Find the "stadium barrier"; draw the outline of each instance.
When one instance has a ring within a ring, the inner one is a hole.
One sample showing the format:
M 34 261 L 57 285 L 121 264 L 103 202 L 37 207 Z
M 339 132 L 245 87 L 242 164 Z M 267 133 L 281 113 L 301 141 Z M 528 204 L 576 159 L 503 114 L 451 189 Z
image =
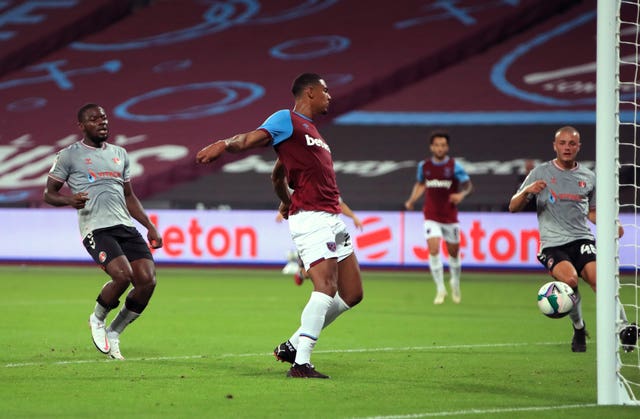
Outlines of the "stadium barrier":
M 276 211 L 258 210 L 147 210 L 163 237 L 165 247 L 154 251 L 154 258 L 160 264 L 228 265 L 273 265 L 284 264 L 287 255 L 294 247 L 289 235 L 287 222 L 276 222 Z M 2 238 L 0 242 L 0 263 L 74 263 L 91 262 L 82 244 L 74 209 L 0 209 L 2 224 Z M 465 212 L 460 214 L 461 242 L 461 257 L 466 268 L 493 269 L 541 269 L 536 257 L 540 241 L 536 218 L 534 213 Z M 363 231 L 356 230 L 350 219 L 345 217 L 358 258 L 363 267 L 421 267 L 428 262 L 428 253 L 424 239 L 422 214 L 418 211 L 406 212 L 399 211 L 377 212 L 359 211 L 358 215 L 364 225 Z M 632 247 L 624 246 L 624 237 L 621 241 L 621 265 L 633 260 Z M 138 226 L 144 237 L 147 230 Z M 621 220 L 625 224 L 624 213 Z

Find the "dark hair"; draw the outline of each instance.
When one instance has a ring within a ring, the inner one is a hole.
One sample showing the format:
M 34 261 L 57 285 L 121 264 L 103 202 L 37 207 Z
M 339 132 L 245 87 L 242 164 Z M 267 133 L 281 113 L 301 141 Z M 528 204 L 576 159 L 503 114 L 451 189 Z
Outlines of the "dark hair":
M 442 137 L 446 139 L 448 145 L 450 141 L 450 138 L 449 133 L 445 130 L 439 129 L 437 130 L 433 130 L 430 134 L 430 144 L 433 144 L 434 139 L 437 137 Z
M 100 105 L 93 103 L 88 103 L 84 105 L 78 110 L 77 115 L 78 122 L 83 122 L 84 120 L 84 116 L 87 110 L 100 107 Z
M 298 97 L 306 87 L 312 86 L 318 84 L 322 78 L 321 76 L 315 73 L 303 73 L 296 78 L 293 82 L 291 90 L 294 96 L 294 97 Z

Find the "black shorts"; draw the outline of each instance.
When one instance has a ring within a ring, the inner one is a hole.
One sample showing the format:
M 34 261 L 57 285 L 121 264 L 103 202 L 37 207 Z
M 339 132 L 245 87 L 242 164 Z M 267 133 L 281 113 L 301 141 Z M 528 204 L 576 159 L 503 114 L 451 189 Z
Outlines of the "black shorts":
M 594 240 L 583 239 L 568 243 L 564 245 L 555 247 L 549 247 L 541 250 L 537 257 L 540 262 L 551 272 L 558 263 L 565 260 L 570 262 L 575 268 L 579 275 L 587 263 L 592 262 L 596 260 L 596 249 Z
M 153 257 L 147 244 L 136 228 L 122 225 L 95 230 L 86 236 L 83 241 L 84 246 L 95 262 L 105 268 L 110 261 L 124 254 L 130 262 L 135 260 L 144 258 L 153 260 Z

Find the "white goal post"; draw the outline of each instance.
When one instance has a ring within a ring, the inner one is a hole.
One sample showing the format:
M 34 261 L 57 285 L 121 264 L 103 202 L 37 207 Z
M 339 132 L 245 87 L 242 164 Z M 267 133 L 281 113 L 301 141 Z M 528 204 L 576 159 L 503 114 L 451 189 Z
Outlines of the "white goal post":
M 638 266 L 631 266 L 632 276 L 631 292 L 621 295 L 621 289 L 618 230 L 617 224 L 621 205 L 620 198 L 620 154 L 621 144 L 631 142 L 631 166 L 635 165 L 639 154 L 636 135 L 640 135 L 640 121 L 637 121 L 640 78 L 637 55 L 640 50 L 639 37 L 639 0 L 598 0 L 597 16 L 596 145 L 596 202 L 597 222 L 596 229 L 598 256 L 596 305 L 597 309 L 597 402 L 603 405 L 640 404 L 640 366 L 637 345 L 633 355 L 623 353 L 618 336 L 621 326 L 618 316 L 621 305 L 626 309 L 630 322 L 636 322 L 638 315 Z M 629 234 L 638 254 L 638 202 L 636 193 L 632 193 L 633 201 L 628 207 L 636 216 L 632 218 L 636 224 L 625 226 L 625 240 Z M 623 30 L 634 33 L 633 42 L 622 41 L 621 34 Z M 631 138 L 620 138 L 622 127 L 625 133 L 632 131 Z M 621 107 L 621 92 L 625 92 L 623 103 Z M 632 186 L 637 193 L 637 183 Z M 625 303 L 625 298 L 635 300 Z M 632 130 L 627 129 L 626 124 L 631 126 Z

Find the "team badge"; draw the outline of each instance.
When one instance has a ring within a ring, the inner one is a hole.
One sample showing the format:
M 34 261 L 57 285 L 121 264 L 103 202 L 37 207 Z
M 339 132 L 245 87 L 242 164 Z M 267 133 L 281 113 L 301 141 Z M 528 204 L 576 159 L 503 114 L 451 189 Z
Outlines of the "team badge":
M 582 188 L 586 187 L 586 182 L 584 181 L 578 181 L 578 185 L 581 189 Z
M 113 160 L 113 161 L 116 165 L 119 164 L 120 164 L 120 159 L 118 157 L 114 157 Z
M 98 256 L 98 258 L 100 263 L 104 263 L 107 258 L 107 255 L 105 251 L 101 251 Z
M 332 252 L 334 252 L 338 249 L 337 248 L 336 242 L 327 242 L 326 244 L 328 249 Z
M 86 165 L 91 165 L 92 163 L 92 162 L 91 158 L 85 158 L 84 162 L 85 162 Z
M 549 258 L 547 262 L 547 267 L 550 271 L 553 265 L 554 261 L 554 259 L 553 258 Z

